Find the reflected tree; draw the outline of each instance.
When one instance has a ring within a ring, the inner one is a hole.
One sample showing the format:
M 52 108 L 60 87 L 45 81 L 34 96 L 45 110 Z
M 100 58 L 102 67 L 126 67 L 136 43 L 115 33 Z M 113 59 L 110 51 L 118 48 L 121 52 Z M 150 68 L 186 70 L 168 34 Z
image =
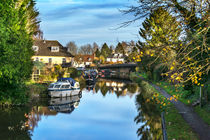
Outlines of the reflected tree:
M 138 89 L 138 85 L 136 84 L 132 84 L 134 83 L 130 84 L 127 84 L 126 87 L 130 93 L 136 93 Z
M 29 113 L 29 108 L 25 108 L 27 107 L 23 108 L 12 108 L 14 109 L 6 108 L 0 109 L 0 128 L 0 132 L 2 132 L 4 133 L 1 133 L 0 138 L 2 140 L 6 138 L 14 139 L 29 140 L 30 140 L 31 135 L 30 131 L 28 131 L 27 123 L 27 118 L 25 115 L 28 111 Z
M 136 105 L 138 112 L 138 114 L 134 120 L 136 123 L 141 125 L 139 129 L 137 131 L 137 135 L 143 140 L 157 140 L 162 139 L 162 132 L 161 121 L 160 112 L 157 108 L 156 104 L 153 102 L 151 102 L 147 101 L 151 98 L 152 98 L 153 93 L 152 93 L 150 88 L 148 87 L 148 83 L 144 82 L 143 81 L 140 85 L 141 93 L 136 96 Z

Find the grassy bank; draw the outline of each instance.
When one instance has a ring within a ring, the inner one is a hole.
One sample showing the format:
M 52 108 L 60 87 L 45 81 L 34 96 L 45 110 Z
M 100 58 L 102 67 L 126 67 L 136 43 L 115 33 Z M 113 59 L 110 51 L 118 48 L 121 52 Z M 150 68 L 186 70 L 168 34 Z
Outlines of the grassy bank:
M 210 109 L 209 111 L 210 107 L 208 106 L 209 105 L 205 106 L 202 108 L 201 108 L 198 106 L 194 108 L 195 111 L 203 120 L 205 122 L 209 125 L 210 125 Z
M 27 91 L 27 95 L 28 93 L 29 97 L 33 97 L 31 98 L 36 97 L 47 97 L 47 89 L 48 85 L 47 84 L 43 84 L 30 82 L 31 83 L 26 83 L 26 86 L 28 90 Z
M 190 91 L 184 89 L 183 85 L 181 84 L 172 85 L 172 84 L 166 81 L 160 81 L 156 82 L 152 81 L 152 83 L 153 83 L 164 89 L 167 93 L 173 96 L 176 96 L 178 100 L 187 105 L 191 105 L 198 100 L 199 100 L 199 87 L 195 87 L 194 90 L 194 94 L 191 94 Z M 194 107 L 194 111 L 203 119 L 203 121 L 210 125 L 210 104 L 207 104 L 202 107 L 202 108 L 199 106 Z M 136 74 L 148 80 L 148 78 L 146 74 L 144 73 L 140 73 Z M 210 90 L 209 88 L 208 91 Z
M 170 104 L 168 105 L 167 106 L 167 110 L 165 114 L 165 118 L 167 129 L 167 135 L 169 140 L 174 140 L 172 139 L 181 140 L 196 140 L 198 139 L 197 135 L 193 132 L 191 128 L 185 121 L 174 106 L 175 105 Z
M 173 104 L 169 103 L 169 101 L 162 95 L 152 86 L 150 84 L 146 84 L 148 89 L 149 87 L 152 94 L 153 92 L 153 94 L 148 101 L 149 102 L 156 102 L 156 107 L 161 111 L 165 111 L 165 117 L 167 133 L 168 139 L 171 140 L 175 139 L 178 140 L 184 139 L 185 140 L 194 140 L 198 139 L 197 135 L 193 132 L 191 128 L 185 121 L 174 106 Z M 138 75 L 134 73 L 131 74 L 131 79 L 139 84 L 142 82 Z M 146 75 L 144 75 L 144 78 L 146 78 Z M 146 82 L 147 81 L 142 81 L 144 82 Z

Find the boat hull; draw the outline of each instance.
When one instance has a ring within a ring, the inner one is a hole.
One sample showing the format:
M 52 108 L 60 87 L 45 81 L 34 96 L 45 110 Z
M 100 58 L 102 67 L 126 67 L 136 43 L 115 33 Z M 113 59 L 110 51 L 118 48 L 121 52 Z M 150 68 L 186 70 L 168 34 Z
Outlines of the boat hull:
M 67 97 L 81 94 L 81 93 L 80 89 L 71 89 L 69 90 L 52 90 L 48 91 L 49 93 L 47 94 L 51 97 L 56 97 L 54 98 L 63 97 Z

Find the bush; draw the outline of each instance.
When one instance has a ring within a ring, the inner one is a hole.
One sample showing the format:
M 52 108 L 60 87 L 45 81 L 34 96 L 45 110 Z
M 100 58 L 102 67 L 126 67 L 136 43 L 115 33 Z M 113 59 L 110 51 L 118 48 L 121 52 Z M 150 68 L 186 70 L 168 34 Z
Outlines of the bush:
M 68 73 L 70 73 L 70 76 L 71 78 L 75 78 L 81 75 L 81 71 L 80 73 L 76 68 L 68 68 Z

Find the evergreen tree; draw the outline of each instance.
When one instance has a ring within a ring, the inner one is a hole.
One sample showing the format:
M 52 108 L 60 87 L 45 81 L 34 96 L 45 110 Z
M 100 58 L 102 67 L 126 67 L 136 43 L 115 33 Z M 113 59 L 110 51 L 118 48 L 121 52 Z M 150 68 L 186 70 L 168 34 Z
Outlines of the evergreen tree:
M 140 0 L 136 6 L 130 6 L 129 9 L 123 11 L 125 14 L 132 13 L 135 15 L 134 21 L 144 18 L 151 14 L 154 11 L 160 7 L 167 10 L 173 15 L 177 17 L 179 22 L 182 26 L 183 33 L 184 33 L 182 37 L 187 37 L 181 42 L 183 42 L 180 46 L 179 52 L 176 59 L 177 63 L 174 63 L 171 67 L 171 72 L 178 75 L 171 75 L 175 80 L 179 79 L 180 82 L 186 82 L 191 80 L 193 84 L 202 85 L 207 81 L 209 70 L 209 30 L 209 0 L 201 0 L 195 1 L 187 0 L 189 1 L 183 0 L 149 0 L 151 1 L 145 0 Z M 202 79 L 207 78 L 201 82 L 195 79 Z M 125 23 L 125 25 L 129 25 L 130 21 Z M 176 68 L 176 72 L 174 72 L 175 70 Z
M 125 53 L 125 51 L 121 43 L 119 42 L 115 49 L 115 53 L 120 53 L 124 55 Z
M 101 55 L 103 55 L 106 59 L 110 54 L 111 56 L 111 51 L 107 44 L 105 43 L 104 43 L 101 49 Z
M 133 58 L 135 58 L 138 54 L 138 49 L 135 47 L 133 47 L 132 52 L 128 55 L 127 60 L 129 62 L 133 62 Z
M 155 61 L 159 61 L 168 65 L 169 66 L 174 62 L 176 55 L 176 51 L 180 43 L 179 36 L 180 38 L 181 29 L 179 24 L 176 20 L 176 18 L 170 15 L 167 11 L 160 7 L 151 14 L 149 18 L 145 18 L 147 19 L 142 23 L 143 27 L 142 29 L 141 27 L 139 33 L 145 42 L 138 42 L 138 47 L 142 50 L 148 55 L 155 58 L 149 63 L 151 64 L 155 62 Z

